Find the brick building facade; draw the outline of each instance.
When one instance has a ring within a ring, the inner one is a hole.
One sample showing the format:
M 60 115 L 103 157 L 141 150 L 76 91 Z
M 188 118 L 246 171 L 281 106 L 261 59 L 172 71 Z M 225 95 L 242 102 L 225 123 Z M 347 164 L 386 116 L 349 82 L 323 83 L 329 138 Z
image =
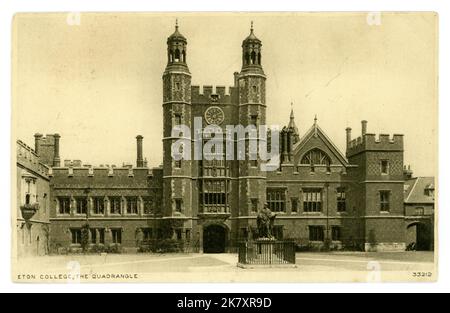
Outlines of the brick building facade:
M 405 250 L 407 226 L 403 200 L 404 194 L 403 135 L 375 135 L 367 132 L 367 121 L 362 122 L 361 135 L 353 140 L 350 127 L 346 130 L 347 144 L 345 156 L 334 144 L 315 120 L 310 129 L 300 137 L 292 111 L 288 124 L 281 130 L 280 164 L 276 171 L 261 171 L 262 160 L 175 160 L 172 156 L 172 144 L 180 138 L 172 136 L 172 129 L 178 125 L 187 125 L 194 134 L 195 118 L 201 117 L 200 129 L 212 124 L 222 128 L 226 125 L 266 125 L 266 77 L 262 65 L 262 43 L 255 35 L 252 27 L 250 34 L 242 43 L 242 70 L 234 74 L 234 85 L 230 87 L 192 86 L 188 63 L 187 40 L 177 28 L 167 41 L 167 65 L 162 77 L 163 93 L 163 166 L 158 168 L 149 169 L 142 158 L 143 136 L 137 136 L 137 155 L 136 166 L 114 167 L 93 167 L 77 161 L 67 162 L 61 167 L 59 157 L 59 135 L 52 136 L 53 146 L 36 135 L 36 150 L 41 151 L 43 160 L 50 168 L 48 175 L 52 189 L 50 200 L 51 242 L 58 246 L 79 246 L 81 226 L 89 222 L 91 229 L 90 239 L 93 244 L 119 244 L 130 249 L 135 249 L 139 241 L 145 239 L 163 239 L 166 225 L 172 225 L 171 237 L 185 242 L 192 251 L 207 252 L 221 252 L 232 251 L 238 242 L 255 235 L 257 213 L 267 203 L 270 209 L 278 214 L 275 227 L 276 238 L 295 240 L 300 248 L 319 249 L 325 247 L 377 251 Z M 196 143 L 205 144 L 209 137 L 205 136 L 186 139 L 193 155 Z M 232 138 L 234 149 L 240 142 Z M 249 139 L 243 141 L 248 152 Z
M 42 163 L 37 151 L 34 150 L 21 141 L 16 141 L 16 154 L 17 158 L 16 167 L 17 174 L 16 197 L 16 223 L 15 227 L 16 237 L 16 256 L 21 257 L 44 255 L 49 252 L 50 222 L 50 196 L 51 192 L 50 187 L 49 168 L 46 164 Z

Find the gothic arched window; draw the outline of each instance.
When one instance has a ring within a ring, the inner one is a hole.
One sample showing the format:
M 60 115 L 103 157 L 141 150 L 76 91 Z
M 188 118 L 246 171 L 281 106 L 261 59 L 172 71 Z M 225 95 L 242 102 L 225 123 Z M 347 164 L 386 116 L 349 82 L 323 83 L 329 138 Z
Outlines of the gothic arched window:
M 175 52 L 175 62 L 179 62 L 180 60 L 180 53 L 179 49 L 176 49 Z
M 182 62 L 186 63 L 186 53 L 184 49 L 182 52 Z
M 258 64 L 261 65 L 261 53 L 258 53 Z
M 250 55 L 247 51 L 247 53 L 245 53 L 245 61 L 248 66 L 250 63 Z
M 324 152 L 321 150 L 316 148 L 307 152 L 303 157 L 301 161 L 301 164 L 307 165 L 311 165 L 312 171 L 315 171 L 313 169 L 315 165 L 324 165 L 327 167 L 327 171 L 330 171 L 330 167 L 331 161 L 330 157 Z

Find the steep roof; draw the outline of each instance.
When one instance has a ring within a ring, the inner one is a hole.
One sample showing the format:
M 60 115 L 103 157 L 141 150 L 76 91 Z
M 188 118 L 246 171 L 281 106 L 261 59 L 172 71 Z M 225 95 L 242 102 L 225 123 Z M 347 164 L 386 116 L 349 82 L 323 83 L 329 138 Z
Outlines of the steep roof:
M 432 204 L 435 202 L 434 193 L 433 191 L 431 194 L 426 193 L 426 189 L 430 189 L 434 191 L 435 181 L 435 177 L 417 177 L 405 181 L 405 187 L 404 198 L 405 203 L 417 203 Z
M 345 156 L 318 125 L 317 122 L 317 118 L 315 118 L 314 124 L 299 141 L 299 142 L 294 145 L 293 150 L 296 155 L 308 142 L 311 138 L 316 137 L 321 139 L 322 141 L 334 155 L 344 166 L 349 164 Z
M 251 24 L 250 35 L 245 38 L 243 42 L 243 44 L 248 43 L 260 43 L 261 41 L 255 36 L 253 26 L 253 22 L 251 22 Z
M 168 42 L 173 41 L 181 41 L 186 42 L 186 39 L 179 31 L 178 21 L 176 21 L 175 32 L 171 35 L 168 38 Z
M 300 137 L 298 128 L 295 123 L 295 118 L 293 109 L 291 109 L 290 120 L 288 126 L 288 128 L 293 130 L 294 134 L 294 144 L 295 144 L 300 141 Z

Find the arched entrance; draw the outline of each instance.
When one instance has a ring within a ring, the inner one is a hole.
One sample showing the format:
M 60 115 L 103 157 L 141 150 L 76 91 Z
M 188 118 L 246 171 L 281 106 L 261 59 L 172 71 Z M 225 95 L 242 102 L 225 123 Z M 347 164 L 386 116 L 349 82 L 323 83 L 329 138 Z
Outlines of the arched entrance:
M 411 224 L 407 226 L 407 246 L 408 250 L 423 251 L 430 251 L 432 248 L 432 231 L 430 225 L 420 222 L 416 222 Z
M 217 224 L 213 224 L 204 227 L 203 234 L 203 253 L 225 253 L 226 251 L 227 231 L 226 227 Z

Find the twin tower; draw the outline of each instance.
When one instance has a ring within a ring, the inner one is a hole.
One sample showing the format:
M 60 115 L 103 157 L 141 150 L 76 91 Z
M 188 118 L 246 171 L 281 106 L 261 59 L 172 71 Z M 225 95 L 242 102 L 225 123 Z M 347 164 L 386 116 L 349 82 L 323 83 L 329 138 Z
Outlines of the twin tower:
M 204 86 L 202 90 L 197 86 L 191 86 L 191 74 L 188 67 L 187 39 L 181 34 L 177 24 L 174 32 L 167 40 L 167 65 L 163 75 L 163 110 L 164 114 L 163 147 L 164 199 L 165 217 L 181 216 L 187 218 L 201 216 L 208 218 L 215 216 L 224 217 L 249 215 L 250 207 L 261 208 L 266 199 L 266 175 L 259 170 L 260 160 L 230 161 L 194 161 L 188 160 L 174 161 L 171 156 L 171 145 L 180 138 L 171 138 L 172 127 L 181 124 L 193 129 L 194 117 L 202 117 L 203 128 L 210 124 L 220 126 L 228 125 L 257 126 L 266 124 L 266 107 L 265 86 L 266 78 L 262 66 L 262 42 L 255 36 L 252 24 L 249 36 L 242 42 L 242 70 L 234 75 L 234 86 L 230 87 L 227 94 L 224 87 L 216 87 L 215 92 L 212 86 Z M 252 203 L 251 197 L 259 199 L 257 203 Z

